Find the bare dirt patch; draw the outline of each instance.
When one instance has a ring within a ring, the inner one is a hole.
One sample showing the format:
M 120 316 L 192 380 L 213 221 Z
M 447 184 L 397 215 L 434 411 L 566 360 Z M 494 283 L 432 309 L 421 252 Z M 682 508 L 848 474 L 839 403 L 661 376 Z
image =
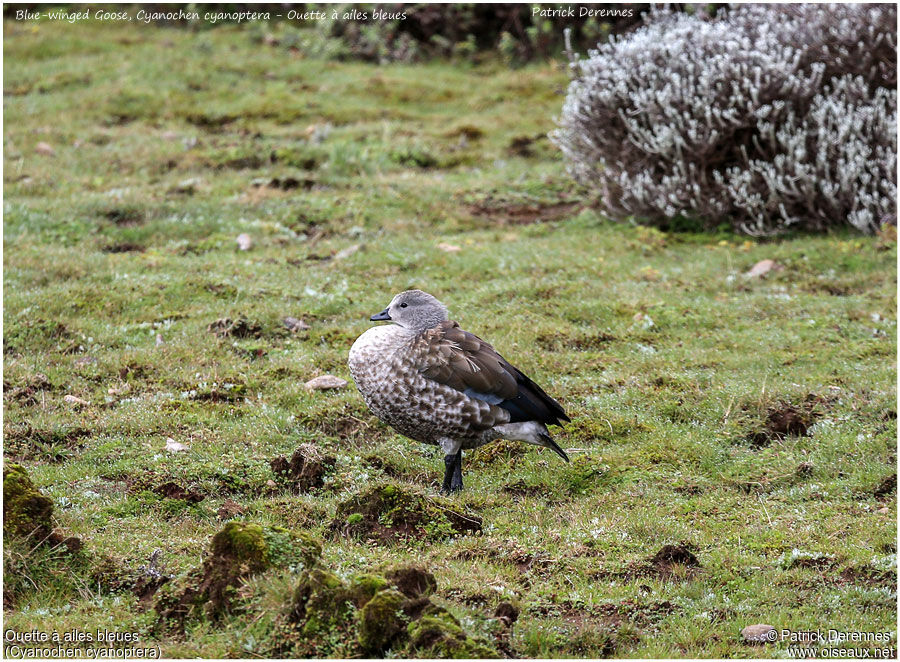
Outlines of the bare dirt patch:
M 809 430 L 822 415 L 829 404 L 828 400 L 816 394 L 810 394 L 802 401 L 795 404 L 784 401 L 780 401 L 767 409 L 765 421 L 748 435 L 747 440 L 755 447 L 760 448 L 769 445 L 772 441 L 781 440 L 790 437 L 802 437 L 809 436 Z
M 252 322 L 243 316 L 239 316 L 235 321 L 229 318 L 221 318 L 209 324 L 207 328 L 208 332 L 213 333 L 219 338 L 231 337 L 240 338 L 259 338 L 262 334 L 262 325 L 256 322 Z
M 289 460 L 282 455 L 270 461 L 270 465 L 277 481 L 289 486 L 296 493 L 306 492 L 323 486 L 326 475 L 333 470 L 336 463 L 336 457 L 325 454 L 311 444 L 302 444 L 293 454 Z
M 494 200 L 489 197 L 481 202 L 469 205 L 467 209 L 474 217 L 488 220 L 499 225 L 525 225 L 555 221 L 574 215 L 579 211 L 582 203 L 561 201 L 554 203 L 508 203 Z
M 545 497 L 549 495 L 550 491 L 546 486 L 540 485 L 531 485 L 526 483 L 522 478 L 512 483 L 505 485 L 501 488 L 503 492 L 511 495 L 515 497 Z
M 156 487 L 153 491 L 157 494 L 166 498 L 182 500 L 191 503 L 198 503 L 204 500 L 204 495 L 198 493 L 184 488 L 175 483 L 170 481 Z
M 131 227 L 139 225 L 146 221 L 146 212 L 140 208 L 128 206 L 122 207 L 114 207 L 104 210 L 101 214 L 105 219 L 120 227 Z
M 878 498 L 880 498 L 896 492 L 897 484 L 897 474 L 895 473 L 885 477 L 873 491 L 873 495 Z
M 629 579 L 640 577 L 655 577 L 668 580 L 689 579 L 695 577 L 702 569 L 700 562 L 688 545 L 680 544 L 667 544 L 660 548 L 655 555 L 645 560 L 628 563 L 624 570 L 598 573 L 597 577 L 622 577 Z
M 105 245 L 101 248 L 102 252 L 112 254 L 134 252 L 146 252 L 146 246 L 132 242 L 117 242 Z

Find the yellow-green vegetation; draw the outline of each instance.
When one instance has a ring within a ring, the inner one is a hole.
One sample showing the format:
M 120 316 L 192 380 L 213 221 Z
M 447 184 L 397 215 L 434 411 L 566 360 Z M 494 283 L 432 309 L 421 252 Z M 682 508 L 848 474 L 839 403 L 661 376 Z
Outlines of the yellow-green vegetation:
M 209 555 L 200 567 L 174 582 L 165 583 L 157 596 L 145 591 L 142 598 L 155 598 L 155 610 L 159 616 L 158 628 L 183 632 L 187 621 L 198 618 L 218 621 L 227 613 L 241 611 L 234 603 L 238 589 L 247 578 L 273 568 L 289 567 L 296 570 L 313 567 L 321 555 L 321 546 L 306 534 L 295 534 L 281 527 L 264 527 L 254 523 L 230 522 L 212 538 Z
M 49 534 L 52 528 L 53 501 L 36 490 L 26 470 L 20 464 L 10 463 L 3 466 L 3 537 L 33 537 L 37 543 Z
M 834 234 L 758 242 L 729 234 L 680 234 L 609 222 L 595 214 L 545 137 L 561 107 L 567 74 L 559 62 L 509 70 L 498 63 L 390 65 L 315 60 L 258 39 L 259 26 L 187 30 L 120 23 L 6 22 L 4 26 L 4 452 L 53 503 L 52 527 L 83 540 L 83 559 L 13 534 L 4 556 L 6 628 L 133 632 L 167 656 L 384 655 L 566 657 L 730 657 L 784 655 L 786 644 L 748 646 L 738 632 L 753 622 L 794 630 L 896 631 L 896 238 Z M 574 460 L 567 466 L 549 451 L 505 442 L 465 455 L 465 491 L 445 501 L 437 496 L 443 469 L 440 450 L 405 439 L 378 422 L 352 387 L 309 392 L 303 382 L 325 373 L 348 379 L 347 349 L 395 293 L 412 286 L 436 294 L 465 328 L 483 337 L 563 403 L 573 422 L 553 434 Z M 434 573 L 417 605 L 388 573 L 412 564 Z M 332 459 L 309 481 L 271 468 L 304 470 L 293 454 L 305 443 Z M 744 275 L 764 258 L 778 265 L 761 278 Z M 517 605 L 518 618 L 493 616 L 500 603 Z M 480 531 L 456 527 L 450 512 L 480 524 Z M 399 531 L 410 512 L 421 518 L 410 531 Z

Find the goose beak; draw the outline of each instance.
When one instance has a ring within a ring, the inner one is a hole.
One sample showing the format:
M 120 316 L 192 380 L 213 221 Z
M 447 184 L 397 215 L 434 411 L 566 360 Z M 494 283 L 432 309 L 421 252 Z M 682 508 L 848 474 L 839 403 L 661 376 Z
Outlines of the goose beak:
M 391 319 L 387 308 L 379 313 L 371 316 L 370 319 L 372 321 L 390 321 Z

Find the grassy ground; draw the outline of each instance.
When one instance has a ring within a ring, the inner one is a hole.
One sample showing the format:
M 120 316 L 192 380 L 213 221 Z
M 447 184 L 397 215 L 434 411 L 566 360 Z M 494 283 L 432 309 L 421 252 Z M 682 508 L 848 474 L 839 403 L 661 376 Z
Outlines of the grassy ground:
M 748 623 L 769 623 L 779 628 L 896 631 L 896 375 L 896 243 L 853 236 L 800 237 L 760 244 L 732 235 L 671 235 L 607 222 L 584 204 L 545 135 L 561 105 L 566 79 L 562 66 L 373 65 L 305 60 L 289 50 L 257 41 L 255 29 L 194 32 L 136 26 L 7 22 L 4 27 L 4 450 L 56 504 L 57 526 L 86 544 L 82 571 L 69 573 L 60 554 L 20 547 L 6 554 L 6 628 L 133 630 L 168 656 L 269 655 L 274 621 L 297 579 L 289 573 L 256 577 L 240 591 L 244 614 L 176 636 L 153 629 L 155 614 L 128 589 L 157 548 L 164 572 L 176 575 L 197 566 L 222 523 L 215 514 L 227 498 L 247 509 L 242 519 L 309 531 L 323 542 L 325 561 L 341 574 L 380 570 L 407 560 L 422 563 L 437 576 L 439 600 L 475 631 L 488 628 L 495 605 L 509 599 L 522 609 L 508 643 L 519 656 L 786 656 L 785 646 L 747 647 L 737 633 Z M 463 327 L 487 339 L 562 402 L 574 420 L 556 438 L 575 460 L 566 466 L 549 452 L 505 443 L 469 455 L 460 506 L 484 518 L 482 535 L 371 545 L 327 531 L 339 502 L 383 480 L 433 495 L 444 470 L 438 450 L 399 437 L 369 414 L 355 388 L 307 393 L 302 383 L 326 372 L 345 378 L 348 347 L 395 293 L 414 286 L 441 297 Z M 338 459 L 324 487 L 298 495 L 274 483 L 269 461 L 309 442 Z M 700 566 L 649 561 L 666 544 L 685 546 Z M 198 503 L 147 496 L 169 480 L 205 498 Z M 216 320 L 245 316 L 247 334 L 221 338 L 206 329 Z M 785 267 L 760 280 L 742 274 L 765 257 Z M 785 415 L 800 420 L 808 434 L 775 434 Z M 285 315 L 304 319 L 312 328 L 294 335 L 281 324 Z M 167 437 L 190 446 L 184 453 L 166 453 Z M 237 250 L 240 233 L 251 235 L 252 250 Z

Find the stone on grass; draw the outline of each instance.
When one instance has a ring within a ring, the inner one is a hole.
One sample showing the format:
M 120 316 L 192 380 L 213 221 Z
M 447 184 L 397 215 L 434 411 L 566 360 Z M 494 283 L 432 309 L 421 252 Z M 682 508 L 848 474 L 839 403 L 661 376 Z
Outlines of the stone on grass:
M 745 642 L 756 644 L 773 643 L 777 638 L 777 631 L 774 626 L 766 624 L 755 624 L 744 627 L 741 631 L 741 636 Z
M 86 406 L 90 404 L 89 402 L 76 396 L 70 394 L 66 394 L 63 399 L 68 404 L 79 407 Z
M 311 327 L 301 319 L 289 316 L 282 319 L 285 326 L 290 332 L 294 333 L 305 330 L 309 330 Z
M 190 178 L 180 182 L 170 189 L 170 193 L 185 195 L 194 195 L 202 182 L 201 178 Z
M 167 452 L 174 453 L 185 451 L 190 449 L 186 445 L 176 441 L 172 438 L 167 438 L 166 440 L 165 449 Z
M 361 245 L 357 244 L 354 244 L 339 251 L 334 255 L 333 260 L 342 260 L 347 258 L 351 256 L 357 252 L 361 249 Z
M 784 267 L 780 265 L 771 259 L 765 259 L 756 263 L 744 276 L 748 278 L 755 278 L 764 276 L 771 271 L 781 271 Z
M 321 375 L 310 380 L 305 383 L 305 388 L 310 391 L 315 390 L 325 390 L 342 388 L 346 386 L 348 382 L 345 380 L 332 375 Z

